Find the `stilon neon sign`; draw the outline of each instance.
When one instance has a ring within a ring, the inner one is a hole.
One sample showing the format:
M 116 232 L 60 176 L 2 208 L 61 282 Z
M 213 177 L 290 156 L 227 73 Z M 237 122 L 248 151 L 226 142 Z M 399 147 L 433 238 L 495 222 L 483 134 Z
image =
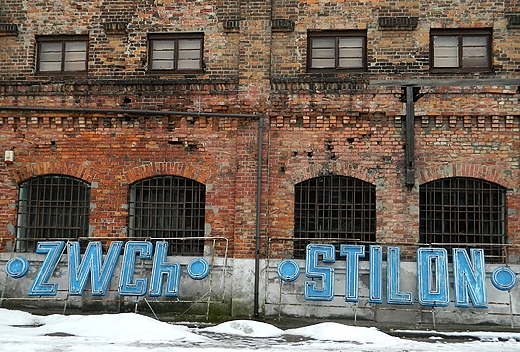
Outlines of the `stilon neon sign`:
M 471 249 L 469 255 L 465 249 L 452 249 L 454 306 L 468 308 L 470 303 L 477 308 L 488 308 L 484 254 L 483 249 Z M 417 253 L 417 300 L 420 305 L 429 306 L 448 306 L 450 302 L 450 287 L 447 250 L 440 248 L 418 248 Z M 306 247 L 305 275 L 309 280 L 304 281 L 303 295 L 306 300 L 331 301 L 335 296 L 335 268 L 329 264 L 336 263 L 336 249 L 333 245 L 311 244 Z M 387 248 L 386 283 L 386 303 L 391 304 L 409 305 L 414 304 L 414 292 L 402 291 L 400 287 L 400 248 L 391 246 Z M 340 245 L 339 255 L 346 260 L 344 298 L 346 302 L 359 302 L 359 260 L 365 256 L 365 245 Z M 374 245 L 369 247 L 369 267 L 368 301 L 372 303 L 383 303 L 383 255 L 382 246 Z M 494 287 L 503 291 L 511 290 L 516 284 L 516 274 L 508 266 L 496 267 L 489 278 Z M 290 282 L 296 280 L 300 273 L 300 267 L 295 260 L 287 259 L 280 262 L 277 269 L 281 281 Z

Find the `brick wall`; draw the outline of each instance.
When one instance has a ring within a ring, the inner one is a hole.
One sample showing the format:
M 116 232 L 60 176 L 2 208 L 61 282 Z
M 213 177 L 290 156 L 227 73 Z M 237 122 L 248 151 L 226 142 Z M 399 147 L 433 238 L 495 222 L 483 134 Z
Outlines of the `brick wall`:
M 504 80 L 520 79 L 520 29 L 509 26 L 506 16 L 520 12 L 515 0 L 486 3 L 423 1 L 281 1 L 117 1 L 35 2 L 9 2 L 0 14 L 0 23 L 17 24 L 18 32 L 1 33 L 0 42 L 0 106 L 35 106 L 70 108 L 123 108 L 237 114 L 261 113 L 265 118 L 263 126 L 261 217 L 262 256 L 268 254 L 267 237 L 291 237 L 293 232 L 294 184 L 327 172 L 358 178 L 376 185 L 377 194 L 377 239 L 387 242 L 406 243 L 418 240 L 418 185 L 446 176 L 469 176 L 494 182 L 508 188 L 508 235 L 511 243 L 519 244 L 519 93 L 517 85 L 499 83 Z M 195 179 L 207 186 L 206 226 L 208 235 L 228 237 L 235 258 L 255 256 L 258 120 L 238 118 L 140 115 L 119 113 L 39 112 L 4 110 L 0 109 L 0 150 L 15 148 L 15 164 L 0 166 L 0 248 L 13 238 L 16 224 L 17 183 L 39 174 L 64 173 L 93 183 L 91 222 L 94 236 L 122 237 L 127 221 L 128 185 L 145 177 L 164 174 L 179 175 Z M 434 74 L 429 71 L 429 28 L 472 28 L 493 27 L 493 71 L 476 74 Z M 359 29 L 368 31 L 368 71 L 363 73 L 313 74 L 306 72 L 306 30 Z M 148 74 L 146 33 L 175 32 L 204 32 L 204 73 L 194 75 Z M 88 76 L 82 77 L 56 77 L 35 75 L 35 36 L 46 34 L 88 34 L 90 39 Z M 401 84 L 381 84 L 385 80 L 411 81 L 423 78 L 422 98 L 415 103 L 415 127 L 416 187 L 410 188 L 405 185 L 405 106 L 401 101 Z M 378 25 L 379 17 L 419 18 L 387 29 Z M 283 247 L 273 247 L 275 255 L 283 255 Z M 280 28 L 271 29 L 274 20 L 282 20 Z M 227 21 L 237 21 L 238 27 L 228 28 Z

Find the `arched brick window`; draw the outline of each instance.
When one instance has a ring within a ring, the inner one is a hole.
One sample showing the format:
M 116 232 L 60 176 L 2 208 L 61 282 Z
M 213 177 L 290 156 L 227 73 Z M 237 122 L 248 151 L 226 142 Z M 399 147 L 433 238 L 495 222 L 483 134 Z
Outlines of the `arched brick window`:
M 339 244 L 363 244 L 375 241 L 376 229 L 376 205 L 375 186 L 358 179 L 342 176 L 327 175 L 310 179 L 295 185 L 295 192 L 294 235 L 295 239 L 294 250 L 294 258 L 300 258 L 304 256 L 306 245 L 310 243 L 325 243 L 334 244 L 339 251 Z
M 496 184 L 478 179 L 458 177 L 435 180 L 420 186 L 420 243 L 441 245 L 451 253 L 451 248 L 465 248 L 467 243 L 472 248 L 484 248 L 486 261 L 490 263 L 502 263 L 506 260 L 503 245 L 507 242 L 506 229 L 506 189 Z
M 44 175 L 27 180 L 19 185 L 17 228 L 17 251 L 34 251 L 37 241 L 56 240 L 77 240 L 81 237 L 89 237 L 90 189 L 90 184 L 77 178 L 61 175 Z
M 129 215 L 129 237 L 149 238 L 153 241 L 160 240 L 169 240 L 169 255 L 202 255 L 204 247 L 205 201 L 205 186 L 198 182 L 187 178 L 176 176 L 160 176 L 142 180 L 132 184 L 130 188 Z

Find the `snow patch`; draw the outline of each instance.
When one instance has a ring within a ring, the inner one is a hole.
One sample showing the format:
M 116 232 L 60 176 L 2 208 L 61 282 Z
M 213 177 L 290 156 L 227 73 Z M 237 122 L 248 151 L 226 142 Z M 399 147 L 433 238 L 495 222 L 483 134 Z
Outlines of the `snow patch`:
M 201 331 L 216 333 L 227 334 L 239 336 L 260 337 L 266 338 L 267 337 L 277 337 L 282 335 L 284 331 L 272 325 L 266 323 L 248 320 L 235 320 L 233 321 L 225 322 L 213 327 L 201 329 Z

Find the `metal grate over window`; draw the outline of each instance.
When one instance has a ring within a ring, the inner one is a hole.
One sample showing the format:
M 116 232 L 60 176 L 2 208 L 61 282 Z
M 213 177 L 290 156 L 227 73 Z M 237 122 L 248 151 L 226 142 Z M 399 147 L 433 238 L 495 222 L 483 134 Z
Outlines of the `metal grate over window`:
M 132 185 L 130 191 L 130 197 L 129 228 L 131 237 L 151 238 L 153 243 L 158 240 L 169 240 L 169 255 L 202 255 L 204 250 L 205 199 L 205 186 L 198 182 L 187 178 L 176 176 L 161 176 L 142 180 Z
M 307 244 L 316 242 L 334 244 L 338 250 L 340 244 L 362 244 L 375 242 L 376 234 L 376 227 L 375 186 L 358 179 L 341 176 L 323 176 L 310 179 L 295 185 L 295 201 L 294 258 L 303 258 Z
M 504 245 L 507 239 L 506 234 L 506 215 L 505 188 L 489 182 L 476 179 L 455 177 L 438 180 L 427 183 L 420 187 L 420 242 L 424 244 L 440 244 L 447 249 L 451 256 L 451 248 L 483 248 L 485 253 L 486 261 L 490 263 L 505 263 Z
M 20 184 L 19 191 L 17 229 L 17 251 L 34 251 L 38 241 L 53 240 L 76 240 L 80 237 L 87 237 L 89 233 L 90 186 L 87 182 L 71 177 L 58 175 L 47 175 L 34 178 Z

